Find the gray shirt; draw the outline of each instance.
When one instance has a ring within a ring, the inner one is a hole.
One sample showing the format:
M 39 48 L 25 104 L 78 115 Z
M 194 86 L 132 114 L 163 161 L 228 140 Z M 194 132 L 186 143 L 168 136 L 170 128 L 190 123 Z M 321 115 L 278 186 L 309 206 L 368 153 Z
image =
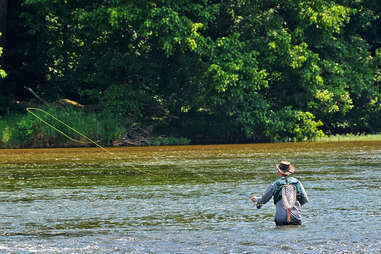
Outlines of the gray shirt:
M 296 223 L 301 222 L 301 206 L 302 206 L 309 201 L 308 198 L 307 194 L 301 182 L 299 181 L 301 192 L 301 197 L 298 201 L 297 199 L 295 206 L 291 209 L 291 223 Z M 287 210 L 283 207 L 282 200 L 280 200 L 276 203 L 275 220 L 277 224 L 287 224 L 287 214 L 288 216 Z M 262 196 L 263 197 L 256 198 L 257 202 L 260 204 L 264 204 L 268 202 L 273 196 L 275 191 L 275 186 L 273 181 L 268 187 Z

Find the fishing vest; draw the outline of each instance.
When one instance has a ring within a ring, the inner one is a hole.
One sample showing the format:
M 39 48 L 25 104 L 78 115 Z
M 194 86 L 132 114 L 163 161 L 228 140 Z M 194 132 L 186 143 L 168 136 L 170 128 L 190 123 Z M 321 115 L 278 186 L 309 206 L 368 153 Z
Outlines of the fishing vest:
M 280 200 L 282 199 L 282 186 L 286 184 L 286 180 L 285 177 L 282 177 L 274 182 L 275 191 L 273 195 L 274 204 L 275 204 Z M 301 198 L 301 190 L 299 182 L 296 178 L 292 177 L 287 177 L 287 180 L 289 184 L 294 184 L 297 190 L 297 200 L 300 200 Z

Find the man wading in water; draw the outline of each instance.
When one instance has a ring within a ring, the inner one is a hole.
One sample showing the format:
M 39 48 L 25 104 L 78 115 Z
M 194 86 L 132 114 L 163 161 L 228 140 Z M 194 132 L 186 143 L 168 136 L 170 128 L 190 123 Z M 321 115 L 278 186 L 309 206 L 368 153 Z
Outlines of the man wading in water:
M 290 176 L 295 170 L 294 166 L 290 162 L 286 161 L 281 161 L 277 166 L 278 174 L 281 178 L 270 184 L 266 190 L 262 197 L 258 197 L 252 196 L 251 200 L 254 202 L 257 202 L 257 208 L 260 208 L 262 204 L 266 203 L 273 197 L 275 206 L 276 204 L 275 221 L 276 225 L 280 226 L 283 225 L 301 225 L 301 206 L 308 202 L 308 197 L 306 192 L 301 182 L 295 178 Z

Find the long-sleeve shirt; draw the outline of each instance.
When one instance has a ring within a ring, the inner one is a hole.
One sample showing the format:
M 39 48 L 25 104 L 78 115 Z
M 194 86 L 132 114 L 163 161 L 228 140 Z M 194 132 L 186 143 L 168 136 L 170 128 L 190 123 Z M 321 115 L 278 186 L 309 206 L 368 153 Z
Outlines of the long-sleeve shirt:
M 309 201 L 307 194 L 301 182 L 299 181 L 301 193 L 301 198 L 300 198 L 296 201 L 295 205 L 291 210 L 291 224 L 300 224 L 301 222 L 301 207 L 306 203 Z M 287 222 L 287 218 L 288 214 L 286 209 L 283 207 L 282 200 L 280 200 L 274 205 L 276 205 L 275 218 L 275 222 L 280 225 L 284 224 L 288 224 Z M 276 189 L 275 186 L 275 181 L 268 186 L 268 187 L 262 196 L 263 197 L 256 198 L 257 202 L 260 204 L 264 204 L 268 202 L 274 195 Z

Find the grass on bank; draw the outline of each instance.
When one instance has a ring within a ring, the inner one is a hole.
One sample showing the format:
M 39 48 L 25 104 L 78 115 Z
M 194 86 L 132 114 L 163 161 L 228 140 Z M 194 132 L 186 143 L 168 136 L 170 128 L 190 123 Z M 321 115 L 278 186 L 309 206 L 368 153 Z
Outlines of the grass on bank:
M 0 148 L 20 148 L 43 147 L 61 147 L 84 146 L 91 146 L 92 144 L 82 136 L 63 125 L 58 121 L 49 116 L 49 114 L 66 123 L 76 130 L 103 146 L 110 146 L 127 145 L 126 140 L 130 138 L 128 135 L 133 123 L 129 122 L 128 119 L 120 119 L 104 112 L 85 112 L 71 108 L 53 107 L 48 107 L 47 114 L 40 112 L 34 111 L 40 117 L 74 139 L 81 142 L 72 141 L 44 123 L 31 114 L 27 113 L 15 115 L 0 116 Z M 381 141 L 381 133 L 376 134 L 364 135 L 347 134 L 318 137 L 313 141 L 317 142 L 365 141 Z M 192 141 L 183 137 L 162 136 L 157 137 L 152 136 L 144 137 L 145 142 L 144 145 L 186 145 Z
M 316 142 L 332 142 L 351 141 L 381 141 L 381 133 L 377 133 L 379 134 L 362 134 L 358 135 L 352 134 L 330 135 L 331 136 L 318 137 L 316 140 Z
M 90 146 L 95 145 L 86 138 L 86 136 L 101 146 L 109 146 L 124 145 L 130 142 L 128 135 L 132 128 L 133 123 L 124 118 L 121 118 L 105 112 L 86 112 L 68 107 L 67 108 L 57 107 L 50 107 L 42 110 L 35 110 L 31 113 L 27 113 L 14 115 L 0 116 L 0 148 L 22 148 L 45 147 L 62 147 L 85 146 Z M 145 138 L 145 145 L 182 145 L 189 144 L 191 140 L 181 137 L 160 137 L 156 138 L 150 136 Z

